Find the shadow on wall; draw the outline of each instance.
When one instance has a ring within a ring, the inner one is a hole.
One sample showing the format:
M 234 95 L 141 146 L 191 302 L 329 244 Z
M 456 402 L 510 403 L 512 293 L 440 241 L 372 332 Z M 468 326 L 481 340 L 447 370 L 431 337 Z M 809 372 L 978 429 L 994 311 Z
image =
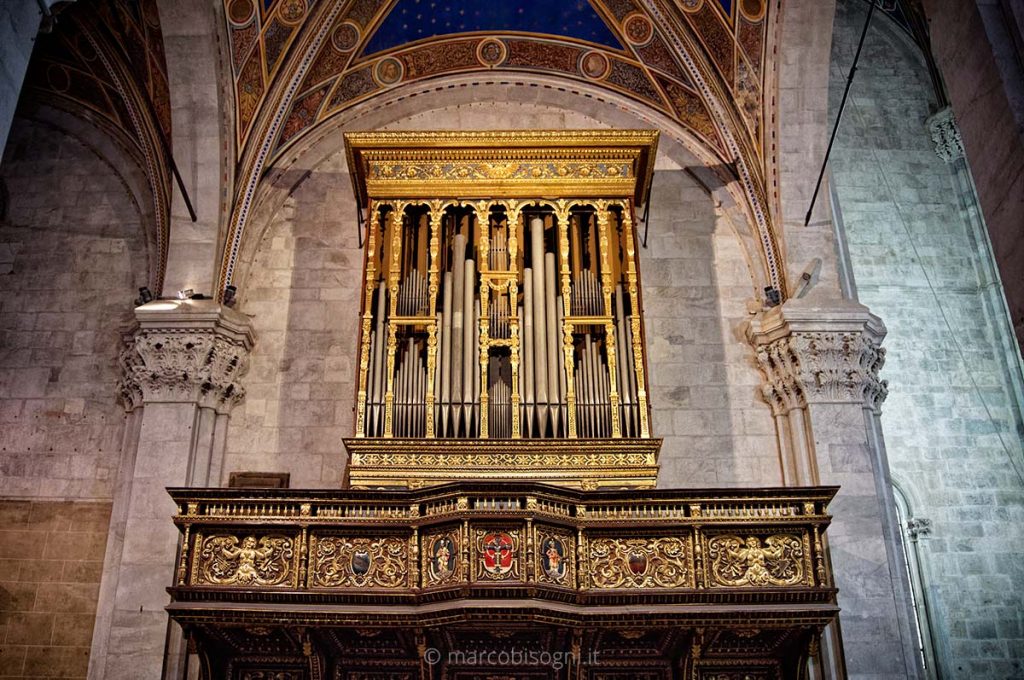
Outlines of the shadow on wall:
M 683 169 L 657 170 L 652 189 L 647 248 L 639 251 L 648 356 L 653 435 L 664 437 L 659 485 L 669 487 L 716 485 L 735 476 L 728 385 L 721 328 L 721 312 L 715 263 L 714 238 L 716 219 L 711 199 Z
M 352 435 L 360 286 L 363 252 L 358 248 L 354 200 L 342 155 L 336 155 L 311 172 L 294 170 L 295 179 L 285 178 L 285 185 L 294 187 L 275 215 L 259 247 L 240 308 L 253 317 L 260 336 L 247 378 L 248 397 L 231 421 L 225 473 L 241 470 L 288 471 L 293 488 L 339 487 L 345 459 L 341 438 Z

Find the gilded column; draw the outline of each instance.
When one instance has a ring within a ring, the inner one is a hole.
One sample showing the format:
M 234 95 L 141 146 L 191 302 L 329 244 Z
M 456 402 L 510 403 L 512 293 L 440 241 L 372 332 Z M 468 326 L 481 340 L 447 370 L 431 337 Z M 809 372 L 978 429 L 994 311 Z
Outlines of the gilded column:
M 373 306 L 372 302 L 377 279 L 376 263 L 377 235 L 379 231 L 379 210 L 375 201 L 370 201 L 368 228 L 365 251 L 365 265 L 366 271 L 363 295 L 363 309 L 359 365 L 356 425 L 356 437 L 365 437 L 365 424 L 370 343 Z
M 640 420 L 640 436 L 646 438 L 650 437 L 650 431 L 642 337 L 643 330 L 641 325 L 638 274 L 636 263 L 636 239 L 633 227 L 632 212 L 633 208 L 631 202 L 629 208 L 623 212 L 623 226 L 626 251 L 626 277 L 632 312 L 630 322 L 633 341 L 632 354 L 635 368 Z
M 556 210 L 556 219 L 558 227 L 562 300 L 563 300 L 563 327 L 562 331 L 564 363 L 564 369 L 566 376 L 566 407 L 568 425 L 567 432 L 569 438 L 577 438 L 576 403 L 574 373 L 573 326 L 570 320 L 571 312 L 571 276 L 569 262 L 569 222 L 571 218 L 569 202 L 565 200 L 558 200 Z
M 384 437 L 393 437 L 394 376 L 397 346 L 397 335 L 398 327 L 394 320 L 397 315 L 397 309 L 399 294 L 399 281 L 401 273 L 402 233 L 406 203 L 397 202 L 387 216 L 387 238 L 390 245 L 388 249 L 388 286 L 390 298 L 386 364 L 387 368 L 385 402 Z
M 620 399 L 617 383 L 617 365 L 616 360 L 615 327 L 612 321 L 612 283 L 611 264 L 609 255 L 611 236 L 610 232 L 614 227 L 610 207 L 607 203 L 600 202 L 598 206 L 598 223 L 601 264 L 602 290 L 604 301 L 603 314 L 606 318 L 605 327 L 605 338 L 607 359 L 609 395 L 611 410 L 611 437 L 621 438 Z
M 508 282 L 511 378 L 512 438 L 519 439 L 522 435 L 522 428 L 520 408 L 521 402 L 521 395 L 519 389 L 519 375 L 521 368 L 520 341 L 520 330 L 516 311 L 518 296 L 518 280 L 517 275 L 513 273 Z M 518 245 L 517 232 L 519 221 L 521 217 L 521 202 L 512 200 L 507 203 L 506 208 L 508 240 L 507 244 L 509 263 L 509 270 L 515 273 L 517 269 L 517 253 Z
M 425 401 L 425 437 L 434 439 L 436 418 L 435 409 L 435 378 L 438 347 L 437 342 L 437 324 L 436 320 L 439 285 L 440 232 L 442 224 L 444 205 L 441 201 L 431 201 L 430 206 L 430 216 L 428 287 L 428 315 L 431 320 L 427 325 L 428 332 Z
M 480 328 L 479 354 L 480 370 L 480 427 L 479 436 L 484 439 L 488 438 L 489 402 L 488 388 L 489 327 L 489 303 L 490 281 L 487 277 L 481 277 L 479 292 L 480 310 L 479 324 Z M 474 206 L 479 227 L 477 231 L 478 237 L 477 251 L 479 260 L 485 260 L 489 251 L 489 235 L 488 230 L 490 210 L 489 204 L 484 201 L 479 201 Z

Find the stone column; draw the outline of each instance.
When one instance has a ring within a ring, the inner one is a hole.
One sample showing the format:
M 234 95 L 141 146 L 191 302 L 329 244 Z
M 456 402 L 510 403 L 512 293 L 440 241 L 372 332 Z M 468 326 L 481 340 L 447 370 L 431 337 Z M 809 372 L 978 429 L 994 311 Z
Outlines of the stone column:
M 178 533 L 170 520 L 176 509 L 164 489 L 169 486 L 205 486 L 218 485 L 229 412 L 245 395 L 238 381 L 245 372 L 254 337 L 248 317 L 209 300 L 158 300 L 135 309 L 136 326 L 125 334 L 126 346 L 121 358 L 123 376 L 120 390 L 130 421 L 125 438 L 111 521 L 88 677 L 95 680 L 180 678 L 181 640 L 177 626 L 169 627 L 164 607 L 170 602 L 165 589 L 171 584 L 176 561 Z
M 826 677 L 921 678 L 912 624 L 912 607 L 903 563 L 901 541 L 879 417 L 888 386 L 878 376 L 885 357 L 880 344 L 886 332 L 882 321 L 861 304 L 846 300 L 815 301 L 797 298 L 759 314 L 746 330 L 766 379 L 762 390 L 775 415 L 783 476 L 786 485 L 840 485 L 840 491 L 830 507 L 835 519 L 827 535 L 841 611 L 842 647 L 838 646 L 838 629 L 823 638 Z

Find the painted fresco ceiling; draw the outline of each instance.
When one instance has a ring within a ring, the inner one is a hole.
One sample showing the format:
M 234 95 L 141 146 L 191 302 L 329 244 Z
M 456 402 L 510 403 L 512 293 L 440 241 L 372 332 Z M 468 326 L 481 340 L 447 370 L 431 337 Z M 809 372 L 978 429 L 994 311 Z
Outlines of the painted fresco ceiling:
M 334 27 L 305 74 L 275 148 L 279 149 L 321 120 L 398 83 L 449 73 L 494 69 L 556 73 L 601 84 L 676 117 L 716 149 L 723 149 L 709 116 L 677 55 L 634 0 L 575 0 L 555 3 L 533 0 L 507 4 L 476 2 L 472 0 L 359 0 L 337 15 Z M 308 19 L 316 20 L 330 0 L 226 0 L 226 9 L 237 104 L 237 148 L 243 156 L 251 127 L 286 54 Z M 719 75 L 738 101 L 751 145 L 759 149 L 762 141 L 761 94 L 763 79 L 767 0 L 680 0 L 678 13 L 703 44 Z
M 766 185 L 764 87 L 770 77 L 767 43 L 778 0 L 568 0 L 561 2 L 530 0 L 504 4 L 456 0 L 224 0 L 236 110 L 236 197 L 220 281 L 221 287 L 230 281 L 254 195 L 265 170 L 290 147 L 321 122 L 394 87 L 444 75 L 479 72 L 523 72 L 561 76 L 614 92 L 642 103 L 679 123 L 722 168 L 736 167 L 766 251 L 778 251 L 770 225 Z M 778 257 L 768 255 L 769 279 L 782 286 Z

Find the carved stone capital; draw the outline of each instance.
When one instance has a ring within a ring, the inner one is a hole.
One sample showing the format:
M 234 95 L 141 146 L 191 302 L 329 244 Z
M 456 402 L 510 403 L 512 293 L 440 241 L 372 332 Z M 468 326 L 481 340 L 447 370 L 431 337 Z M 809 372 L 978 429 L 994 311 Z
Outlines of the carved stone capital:
M 884 362 L 885 350 L 879 346 L 885 334 L 884 324 L 861 304 L 839 300 L 829 305 L 817 305 L 799 300 L 792 300 L 783 305 L 761 313 L 747 328 L 747 336 L 754 348 L 759 366 L 765 378 L 761 394 L 776 416 L 815 403 L 856 403 L 878 411 L 887 394 L 887 383 L 878 376 Z
M 931 531 L 931 520 L 926 518 L 910 518 L 906 524 L 908 533 L 911 539 L 915 540 L 920 537 L 930 535 Z
M 119 391 L 126 410 L 130 411 L 147 403 L 191 402 L 226 414 L 243 399 L 245 392 L 239 381 L 248 369 L 249 353 L 254 343 L 254 335 L 248 317 L 210 300 L 158 300 L 135 309 L 136 324 L 132 331 L 125 334 L 125 347 L 120 356 L 122 375 Z
M 936 154 L 947 163 L 951 163 L 965 156 L 965 152 L 961 135 L 951 108 L 947 106 L 930 117 L 927 121 L 927 125 L 935 146 Z

